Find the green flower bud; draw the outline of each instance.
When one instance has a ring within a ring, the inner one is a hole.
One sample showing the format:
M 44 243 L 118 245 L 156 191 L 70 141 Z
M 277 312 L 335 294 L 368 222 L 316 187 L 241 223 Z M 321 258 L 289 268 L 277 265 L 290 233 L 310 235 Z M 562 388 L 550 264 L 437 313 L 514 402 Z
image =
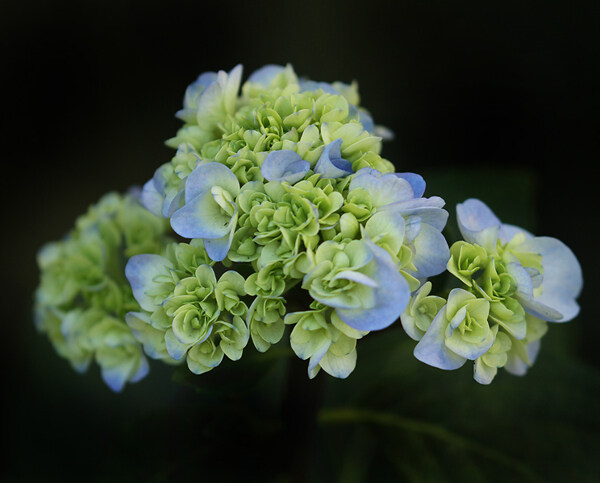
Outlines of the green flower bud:
M 420 340 L 429 328 L 433 320 L 439 312 L 442 307 L 446 304 L 446 300 L 437 296 L 430 295 L 432 284 L 428 281 L 412 295 L 409 304 L 401 316 L 401 322 L 404 329 L 409 336 L 415 340 Z
M 507 272 L 504 263 L 493 258 L 489 258 L 489 262 L 483 272 L 473 282 L 473 286 L 476 292 L 485 298 L 490 301 L 490 319 L 499 324 L 515 337 L 521 340 L 525 335 L 526 328 L 525 317 L 525 311 L 519 302 L 513 297 L 517 289 L 516 283 L 512 275 Z
M 106 258 L 101 239 L 96 236 L 91 231 L 79 239 L 72 238 L 65 241 L 52 243 L 44 247 L 38 255 L 38 262 L 41 272 L 41 279 L 38 297 L 40 303 L 58 307 L 72 303 L 78 294 L 88 294 L 101 288 L 106 282 Z
M 353 172 L 357 172 L 361 169 L 366 167 L 367 168 L 375 169 L 383 173 L 391 173 L 395 172 L 395 167 L 393 163 L 386 159 L 382 158 L 379 154 L 372 151 L 367 151 L 355 159 L 352 163 Z
M 112 317 L 105 316 L 89 330 L 89 344 L 95 351 L 95 359 L 101 369 L 102 376 L 107 384 L 115 391 L 119 391 L 127 381 L 135 382 L 146 375 L 149 368 L 139 343 L 133 336 L 131 331 L 125 323 Z
M 275 261 L 267 264 L 259 270 L 248 277 L 245 283 L 245 292 L 249 295 L 257 295 L 265 297 L 278 297 L 283 293 L 286 287 L 286 276 L 284 272 L 284 265 L 282 261 Z
M 37 329 L 47 334 L 56 352 L 70 363 L 74 370 L 81 373 L 87 369 L 94 355 L 94 351 L 88 340 L 87 334 L 99 319 L 98 317 L 83 316 L 84 311 L 77 309 L 65 312 L 50 306 L 38 304 L 35 309 Z
M 448 270 L 466 285 L 476 295 L 484 298 L 490 302 L 490 320 L 499 324 L 509 333 L 519 339 L 524 338 L 526 329 L 524 309 L 515 297 L 518 288 L 516 281 L 507 268 L 509 262 L 505 262 L 506 257 L 502 258 L 495 253 L 490 253 L 480 245 L 466 243 L 461 241 L 454 243 L 450 250 L 451 257 L 448 263 Z
M 283 317 L 286 311 L 285 306 L 285 300 L 281 297 L 271 298 L 257 296 L 249 309 L 247 319 L 251 337 L 257 351 L 264 352 L 269 349 L 271 345 L 280 341 L 284 333 L 284 326 Z
M 149 294 L 154 302 L 143 306 L 151 312 L 147 314 L 129 313 L 128 322 L 134 331 L 134 335 L 144 344 L 148 353 L 162 360 L 165 350 L 173 361 L 186 360 L 191 371 L 197 373 L 205 372 L 219 364 L 224 354 L 234 361 L 238 359 L 249 338 L 248 331 L 244 321 L 248 308 L 240 298 L 246 295 L 244 278 L 238 273 L 233 271 L 226 272 L 217 280 L 213 268 L 207 264 L 198 265 L 191 276 L 187 276 L 191 267 L 205 255 L 203 246 L 198 242 L 186 250 L 183 245 L 170 249 L 171 258 L 142 256 L 132 258 L 127 268 L 136 296 L 145 299 Z M 160 302 L 155 296 L 160 292 L 163 298 Z M 163 334 L 159 338 L 154 330 Z M 147 323 L 149 328 L 141 327 Z M 139 277 L 135 274 L 145 274 Z M 171 280 L 170 286 L 166 281 Z
M 375 209 L 372 198 L 368 191 L 362 188 L 357 188 L 349 192 L 342 208 L 344 212 L 350 213 L 360 222 L 364 222 L 374 213 Z
M 469 287 L 472 287 L 472 278 L 481 271 L 485 269 L 488 264 L 488 255 L 486 249 L 478 245 L 474 245 L 463 241 L 460 241 L 453 244 L 450 249 L 451 256 L 447 266 L 447 270 Z
M 233 316 L 229 321 L 221 320 L 215 324 L 214 337 L 218 336 L 221 339 L 219 345 L 224 354 L 230 359 L 234 361 L 239 360 L 246 345 L 249 339 L 249 331 L 247 325 L 241 317 L 237 316 Z
M 497 373 L 498 368 L 505 366 L 508 360 L 508 354 L 512 346 L 512 344 L 510 336 L 499 330 L 499 325 L 494 325 L 492 329 L 496 335 L 494 343 L 487 352 L 475 360 L 474 371 L 474 379 L 481 384 L 490 384 Z
M 333 227 L 339 222 L 340 216 L 337 212 L 342 206 L 344 201 L 343 195 L 330 183 L 322 183 L 322 187 L 316 186 L 311 179 L 301 181 L 292 186 L 286 185 L 285 189 L 289 192 L 309 201 L 315 207 L 318 214 L 317 218 L 320 225 L 321 229 L 328 229 Z
M 204 342 L 193 346 L 187 354 L 186 362 L 190 371 L 196 374 L 201 374 L 209 371 L 218 366 L 223 359 L 224 353 L 221 347 L 211 338 Z
M 239 297 L 246 295 L 245 288 L 245 280 L 240 274 L 234 271 L 228 271 L 221 276 L 218 282 L 214 293 L 218 308 L 222 312 L 226 312 L 238 317 L 245 317 L 248 309 L 246 305 Z
M 450 292 L 446 306 L 441 309 L 415 348 L 414 353 L 416 358 L 432 366 L 448 370 L 456 369 L 462 366 L 467 360 L 475 360 L 488 351 L 494 342 L 495 334 L 488 322 L 489 309 L 490 305 L 488 301 L 462 289 L 455 289 Z
M 308 369 L 309 377 L 314 378 L 321 368 L 334 377 L 345 378 L 353 371 L 356 364 L 356 340 L 367 334 L 350 327 L 346 324 L 330 309 L 321 306 L 319 309 L 293 313 L 286 315 L 285 324 L 294 325 L 290 338 L 290 343 L 295 353 L 303 360 L 310 359 Z
M 172 247 L 173 252 L 171 257 L 180 270 L 188 274 L 194 274 L 200 265 L 214 265 L 214 261 L 210 259 L 205 249 L 203 239 L 194 239 L 187 243 L 181 243 L 173 244 Z
M 354 308 L 371 307 L 374 303 L 374 296 L 372 287 L 364 284 L 358 283 L 345 275 L 360 271 L 368 265 L 372 258 L 370 251 L 362 240 L 354 240 L 346 244 L 327 241 L 322 243 L 317 249 L 315 256 L 315 266 L 303 280 L 302 287 L 308 290 L 313 298 L 324 304 L 334 307 Z
M 237 229 L 234 234 L 231 246 L 227 256 L 228 260 L 235 262 L 251 262 L 257 259 L 260 255 L 259 245 L 255 242 L 253 238 L 256 231 L 253 227 L 247 225 Z
M 341 235 L 341 239 L 338 241 L 347 240 L 358 239 L 360 236 L 360 225 L 358 221 L 355 216 L 351 213 L 344 213 L 340 218 L 339 231 Z
M 508 358 L 507 362 L 504 366 L 506 370 L 515 375 L 523 375 L 527 372 L 528 368 L 532 366 L 536 359 L 540 346 L 540 339 L 544 336 L 548 329 L 548 323 L 527 313 L 526 318 L 527 329 L 525 337 L 519 340 L 511 336 L 511 348 L 507 354 Z
M 362 123 L 354 122 L 343 123 L 336 120 L 331 122 L 326 122 L 321 125 L 321 134 L 324 144 L 326 145 L 339 138 L 343 140 L 341 149 L 343 157 L 352 163 L 359 158 L 365 153 L 370 151 L 379 154 L 381 147 L 381 138 L 372 135 L 363 129 Z

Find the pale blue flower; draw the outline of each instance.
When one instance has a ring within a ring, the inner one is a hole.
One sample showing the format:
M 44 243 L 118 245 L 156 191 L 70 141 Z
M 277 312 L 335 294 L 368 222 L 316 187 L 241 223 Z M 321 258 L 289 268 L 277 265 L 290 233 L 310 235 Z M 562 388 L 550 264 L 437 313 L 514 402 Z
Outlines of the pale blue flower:
M 164 299 L 163 295 L 157 291 L 157 284 L 161 283 L 161 277 L 166 280 L 170 279 L 173 266 L 170 260 L 162 256 L 154 254 L 140 254 L 130 258 L 125 267 L 125 274 L 132 288 L 133 294 L 142 309 L 149 312 L 153 312 L 158 309 Z
M 503 243 L 502 254 L 512 277 L 516 280 L 518 287 L 516 297 L 527 313 L 544 320 L 555 322 L 567 322 L 577 316 L 579 309 L 576 299 L 581 291 L 583 284 L 581 267 L 573 252 L 563 243 L 557 239 L 549 237 L 535 237 L 521 228 L 511 225 L 503 224 L 489 208 L 481 200 L 469 199 L 457 206 L 457 213 L 459 228 L 465 240 L 471 243 L 478 244 L 490 251 L 495 251 L 498 240 Z M 531 261 L 541 257 L 541 262 L 537 260 L 533 267 Z
M 347 176 L 353 173 L 352 164 L 348 161 L 342 158 L 341 151 L 342 139 L 338 138 L 326 146 L 317 163 L 314 172 L 319 174 L 324 178 L 338 178 Z
M 235 200 L 240 190 L 239 181 L 233 172 L 223 164 L 214 162 L 201 165 L 188 176 L 185 188 L 185 205 L 174 213 L 171 219 L 171 225 L 176 233 L 187 238 L 199 238 L 204 240 L 206 250 L 212 260 L 221 261 L 227 256 L 237 224 L 238 210 Z
M 246 82 L 253 83 L 258 83 L 264 87 L 268 87 L 275 78 L 278 75 L 282 72 L 285 71 L 286 67 L 280 65 L 268 64 L 258 69 L 251 74 Z
M 189 143 L 181 143 L 178 147 L 176 153 L 171 162 L 166 163 L 160 166 L 155 172 L 152 178 L 144 186 L 142 192 L 141 199 L 144 206 L 155 215 L 169 218 L 175 211 L 183 206 L 185 179 L 188 173 L 203 162 L 195 149 Z M 186 166 L 187 172 L 182 172 L 178 167 L 184 165 Z
M 328 241 L 322 243 L 317 249 L 315 255 L 315 266 L 303 279 L 302 287 L 309 291 L 314 300 L 334 308 L 341 320 L 349 326 L 360 331 L 367 331 L 383 329 L 395 322 L 406 307 L 410 298 L 410 290 L 407 281 L 401 274 L 389 253 L 369 240 L 352 240 L 347 244 Z
M 411 243 L 414 247 L 414 257 L 411 262 L 417 270 L 406 270 L 419 279 L 424 279 L 438 274 L 444 271 L 448 260 L 450 256 L 447 241 L 441 232 L 446 224 L 448 216 L 447 211 L 442 208 L 445 204 L 444 200 L 436 196 L 428 198 L 422 197 L 425 189 L 425 183 L 422 177 L 413 173 L 395 173 L 383 174 L 377 170 L 369 168 L 363 168 L 356 173 L 349 185 L 350 192 L 360 189 L 368 193 L 375 213 L 374 217 L 381 217 L 380 213 L 386 212 L 395 213 L 400 216 L 387 216 L 387 221 L 395 220 L 395 226 L 390 226 L 388 232 L 402 233 L 404 243 Z M 373 236 L 368 230 L 369 236 Z
M 279 150 L 270 152 L 265 159 L 261 167 L 261 172 L 264 178 L 269 181 L 284 181 L 293 184 L 303 179 L 310 168 L 310 163 L 302 159 L 301 156 L 294 151 L 288 150 Z
M 454 289 L 450 292 L 446 306 L 442 307 L 421 339 L 414 350 L 415 357 L 422 362 L 441 369 L 450 370 L 459 368 L 468 360 L 475 360 L 488 351 L 494 342 L 496 333 L 488 323 L 489 308 L 490 304 L 486 299 L 480 298 L 462 289 Z
M 194 122 L 195 120 L 199 99 L 203 92 L 211 85 L 217 81 L 219 75 L 215 72 L 206 72 L 199 75 L 195 81 L 187 87 L 184 98 L 184 105 L 182 109 L 176 113 L 176 117 L 177 117 L 185 122 Z

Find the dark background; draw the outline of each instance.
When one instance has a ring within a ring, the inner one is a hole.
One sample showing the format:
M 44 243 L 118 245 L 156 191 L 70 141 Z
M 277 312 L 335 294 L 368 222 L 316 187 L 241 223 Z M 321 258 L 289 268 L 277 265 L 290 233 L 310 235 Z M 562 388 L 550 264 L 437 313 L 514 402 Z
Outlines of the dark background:
M 595 1 L 369 2 L 133 2 L 22 2 L 0 6 L 2 177 L 4 214 L 2 240 L 3 346 L 2 477 L 8 481 L 167 481 L 209 478 L 218 481 L 418 481 L 598 481 L 600 332 L 596 309 L 598 284 L 597 197 L 599 50 L 600 9 Z M 395 131 L 397 139 L 385 145 L 383 154 L 402 170 L 420 172 L 429 181 L 427 194 L 444 196 L 453 215 L 453 204 L 471 196 L 483 198 L 503 220 L 564 241 L 577 254 L 585 273 L 580 316 L 568 324 L 551 326 L 537 363 L 524 379 L 501 373 L 489 388 L 472 381 L 469 368 L 447 374 L 424 366 L 412 358 L 410 340 L 395 328 L 360 342 L 358 369 L 346 382 L 321 375 L 310 383 L 304 378 L 305 365 L 283 355 L 260 358 L 250 349 L 247 363 L 229 364 L 197 379 L 155 364 L 149 377 L 115 396 L 100 382 L 97 370 L 78 376 L 33 327 L 30 305 L 38 277 L 34 254 L 44 242 L 60 238 L 87 207 L 106 192 L 144 183 L 173 153 L 162 144 L 181 124 L 173 115 L 180 108 L 185 88 L 202 71 L 226 69 L 243 62 L 246 75 L 266 63 L 292 63 L 297 73 L 317 80 L 359 81 L 362 103 L 377 121 Z M 333 424 L 323 408 L 361 407 L 360 421 Z

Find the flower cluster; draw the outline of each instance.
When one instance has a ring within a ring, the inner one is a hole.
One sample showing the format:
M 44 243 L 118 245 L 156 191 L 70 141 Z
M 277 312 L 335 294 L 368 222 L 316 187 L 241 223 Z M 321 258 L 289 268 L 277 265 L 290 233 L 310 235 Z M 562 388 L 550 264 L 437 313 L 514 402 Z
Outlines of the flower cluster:
M 457 217 L 463 240 L 452 244 L 447 269 L 455 278 L 460 286 L 451 290 L 446 300 L 429 295 L 431 287 L 426 284 L 417 291 L 401 319 L 406 332 L 418 342 L 414 352 L 416 358 L 430 365 L 448 370 L 457 369 L 469 360 L 474 361 L 474 379 L 480 383 L 489 385 L 501 367 L 514 374 L 522 375 L 535 360 L 540 346 L 540 340 L 547 330 L 547 322 L 566 322 L 573 319 L 580 311 L 576 299 L 582 289 L 582 275 L 580 265 L 571 250 L 558 239 L 547 237 L 537 237 L 518 227 L 502 223 L 484 203 L 476 199 L 469 199 L 457 206 Z
M 136 382 L 148 373 L 148 364 L 140 344 L 133 336 L 125 321 L 125 315 L 139 306 L 124 275 L 124 267 L 128 258 L 143 253 L 159 253 L 164 249 L 168 227 L 165 221 L 148 212 L 133 194 L 124 196 L 111 193 L 106 195 L 84 215 L 77 220 L 76 226 L 63 240 L 46 244 L 38 253 L 38 263 L 41 273 L 41 281 L 35 295 L 36 328 L 48 335 L 57 352 L 79 372 L 85 372 L 93 358 L 99 364 L 104 381 L 115 391 L 120 391 L 126 382 Z
M 292 325 L 291 346 L 300 358 L 309 360 L 309 374 L 312 378 L 321 368 L 335 377 L 346 377 L 356 366 L 356 341 L 370 331 L 382 329 L 396 321 L 423 280 L 444 271 L 450 253 L 442 232 L 448 216 L 439 197 L 424 198 L 425 182 L 418 174 L 393 172 L 393 164 L 380 156 L 383 128 L 376 128 L 367 111 L 358 106 L 359 98 L 356 85 L 299 80 L 290 66 L 267 66 L 253 73 L 240 90 L 241 66 L 229 72 L 204 73 L 187 89 L 183 108 L 177 115 L 186 123 L 168 144 L 178 149 L 172 160 L 158 168 L 144 187 L 143 200 L 150 212 L 169 218 L 173 230 L 199 251 L 196 264 L 186 267 L 173 250 L 170 258 L 142 254 L 129 260 L 127 275 L 143 311 L 127 316 L 130 326 L 152 355 L 163 357 L 162 346 L 175 361 L 185 359 L 191 371 L 200 373 L 218 365 L 224 355 L 236 361 L 249 339 L 259 351 L 265 351 L 284 336 L 285 325 Z M 297 293 L 304 289 L 314 301 L 299 311 L 291 308 Z M 218 277 L 219 267 L 234 267 Z
M 298 78 L 291 66 L 268 65 L 251 74 L 242 86 L 242 68 L 201 74 L 186 90 L 182 109 L 176 115 L 185 123 L 167 144 L 176 149 L 172 159 L 159 167 L 140 193 L 143 208 L 131 198 L 108 197 L 83 217 L 67 240 L 41 250 L 42 281 L 37 297 L 38 325 L 50 335 L 59 352 L 77 368 L 85 368 L 94 355 L 113 389 L 143 376 L 148 369 L 143 355 L 169 363 L 184 363 L 196 375 L 216 368 L 224 359 L 239 360 L 250 341 L 260 353 L 287 337 L 296 356 L 307 361 L 310 379 L 322 370 L 335 377 L 346 378 L 356 367 L 358 340 L 399 320 L 409 336 L 418 341 L 414 354 L 420 361 L 444 369 L 455 369 L 472 359 L 477 382 L 489 384 L 500 367 L 521 375 L 534 359 L 548 321 L 561 322 L 572 319 L 579 311 L 575 300 L 581 288 L 581 271 L 575 255 L 557 239 L 535 237 L 516 227 L 502 224 L 482 202 L 470 199 L 458 206 L 458 219 L 463 239 L 449 246 L 443 233 L 448 217 L 443 198 L 425 195 L 426 182 L 418 173 L 396 172 L 393 164 L 380 155 L 383 140 L 393 137 L 388 129 L 375 125 L 368 111 L 361 107 L 357 84 L 327 83 Z M 434 294 L 431 278 L 448 270 L 456 280 L 446 297 Z M 179 241 L 164 238 L 169 225 Z

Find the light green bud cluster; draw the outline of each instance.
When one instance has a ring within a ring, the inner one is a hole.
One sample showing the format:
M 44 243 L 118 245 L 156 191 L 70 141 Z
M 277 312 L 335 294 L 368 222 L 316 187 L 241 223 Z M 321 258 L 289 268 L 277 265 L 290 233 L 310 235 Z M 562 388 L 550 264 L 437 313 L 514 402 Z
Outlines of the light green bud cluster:
M 466 360 L 474 360 L 475 380 L 486 385 L 491 382 L 500 368 L 506 367 L 510 372 L 522 374 L 535 358 L 540 339 L 547 330 L 547 322 L 527 313 L 519 300 L 519 269 L 543 276 L 543 267 L 540 256 L 533 253 L 515 253 L 512 247 L 521 245 L 523 234 L 518 234 L 511 241 L 504 243 L 499 239 L 486 247 L 460 240 L 451 246 L 447 269 L 461 284 L 461 288 L 452 289 L 447 300 L 429 296 L 430 286 L 425 285 L 414 295 L 402 318 L 403 325 L 409 335 L 420 342 L 415 349 L 415 355 L 424 361 L 445 369 L 452 369 L 462 366 Z
M 356 341 L 366 335 L 369 331 L 359 331 L 345 324 L 331 308 L 314 301 L 311 305 L 311 310 L 286 314 L 285 324 L 294 326 L 290 336 L 290 344 L 295 353 L 303 360 L 309 359 L 309 377 L 314 378 L 321 369 L 334 377 L 345 378 L 355 369 L 357 358 Z
M 360 120 L 360 113 L 358 108 L 359 96 L 356 84 L 332 83 L 335 94 L 324 86 L 306 90 L 303 85 L 289 64 L 266 85 L 249 80 L 242 86 L 242 95 L 232 101 L 229 109 L 223 109 L 208 123 L 204 122 L 206 114 L 190 118 L 172 139 L 166 143 L 175 149 L 182 144 L 192 146 L 203 161 L 218 161 L 228 166 L 236 175 L 242 184 L 254 180 L 262 180 L 260 167 L 268 151 L 293 150 L 314 167 L 327 143 L 342 137 L 344 157 L 351 162 L 354 172 L 363 167 L 372 167 L 384 172 L 393 172 L 393 165 L 379 155 L 381 148 L 381 138 L 366 132 Z
M 196 374 L 207 372 L 220 364 L 224 356 L 238 361 L 249 339 L 249 331 L 245 321 L 249 309 L 242 299 L 246 294 L 244 277 L 234 271 L 227 271 L 217 278 L 213 267 L 214 263 L 208 256 L 201 240 L 195 240 L 190 243 L 171 243 L 167 248 L 164 256 L 144 255 L 140 257 L 151 257 L 157 271 L 144 279 L 142 310 L 129 312 L 127 321 L 137 339 L 143 343 L 146 353 L 151 357 L 169 362 L 186 360 L 189 369 Z M 135 266 L 128 267 L 127 274 L 130 278 L 134 277 Z
M 314 168 L 326 145 L 337 139 L 342 139 L 343 157 L 351 163 L 353 172 L 365 167 L 373 168 L 385 173 L 394 171 L 394 165 L 380 156 L 382 138 L 366 130 L 363 122 L 367 111 L 358 107 L 359 97 L 356 83 L 350 84 L 338 83 L 310 86 L 298 79 L 290 64 L 267 82 L 256 82 L 251 79 L 242 86 L 241 95 L 237 95 L 241 73 L 241 65 L 228 74 L 220 71 L 216 78 L 208 77 L 206 86 L 202 79 L 188 88 L 184 109 L 177 114 L 185 122 L 176 135 L 167 141 L 167 145 L 177 149 L 176 156 L 158 169 L 154 179 L 166 205 L 160 210 L 164 216 L 169 216 L 181 203 L 181 194 L 188 176 L 195 167 L 208 162 L 219 162 L 230 168 L 242 185 L 251 181 L 263 181 L 261 166 L 268 153 L 279 150 L 293 150 Z
M 48 243 L 40 250 L 38 258 L 41 280 L 35 296 L 36 325 L 39 330 L 47 334 L 58 353 L 80 372 L 85 371 L 92 360 L 96 360 L 108 385 L 118 392 L 126 382 L 134 382 L 146 376 L 148 365 L 140 345 L 125 323 L 126 312 L 140 309 L 124 273 L 125 262 L 132 256 L 142 253 L 157 253 L 165 247 L 168 223 L 147 211 L 132 195 L 122 196 L 112 193 L 105 196 L 76 221 L 76 226 L 63 241 Z
M 457 242 L 450 249 L 451 256 L 447 270 L 460 280 L 467 288 L 472 293 L 487 300 L 490 305 L 490 320 L 500 325 L 502 329 L 517 339 L 524 338 L 526 331 L 525 311 L 516 298 L 518 286 L 514 276 L 509 271 L 507 266 L 510 262 L 509 253 L 498 240 L 497 249 L 489 254 L 485 248 L 465 242 Z M 539 264 L 535 266 L 525 267 L 542 269 Z

